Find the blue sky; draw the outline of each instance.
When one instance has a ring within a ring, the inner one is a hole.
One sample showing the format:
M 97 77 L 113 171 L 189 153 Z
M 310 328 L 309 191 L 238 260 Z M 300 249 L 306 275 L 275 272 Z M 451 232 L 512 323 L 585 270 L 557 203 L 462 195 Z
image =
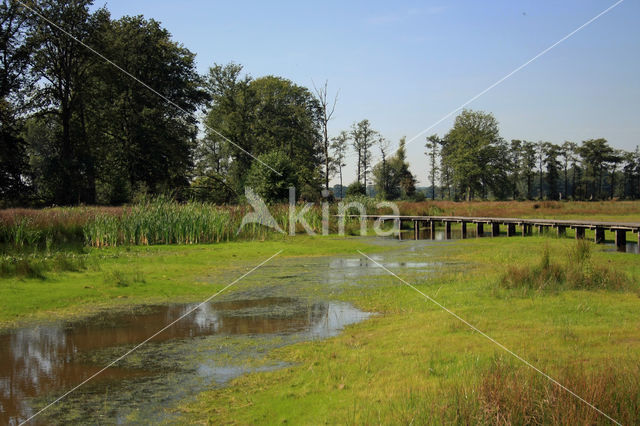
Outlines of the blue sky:
M 355 121 L 368 118 L 373 126 L 396 145 L 401 136 L 412 137 L 614 3 L 610 0 L 530 1 L 454 1 L 252 2 L 113 0 L 106 3 L 114 18 L 140 14 L 160 21 L 177 40 L 196 53 L 199 70 L 204 73 L 212 63 L 240 62 L 250 75 L 257 77 L 270 74 L 282 76 L 307 87 L 329 80 L 329 91 L 339 91 L 339 99 L 331 130 L 334 135 Z M 618 6 L 471 104 L 469 108 L 492 112 L 500 123 L 502 136 L 506 139 L 544 140 L 558 143 L 605 136 L 614 147 L 632 150 L 640 143 L 640 1 L 626 0 Z M 427 164 L 423 137 L 407 145 L 411 168 L 421 184 L 426 184 Z M 452 117 L 428 132 L 442 135 L 452 126 Z M 348 183 L 354 179 L 354 167 L 349 167 L 344 178 Z

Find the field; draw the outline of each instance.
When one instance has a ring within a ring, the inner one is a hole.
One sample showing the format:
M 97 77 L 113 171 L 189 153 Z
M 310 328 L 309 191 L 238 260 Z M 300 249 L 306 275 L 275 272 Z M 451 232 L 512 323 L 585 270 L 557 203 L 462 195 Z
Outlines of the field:
M 177 422 L 224 423 L 307 423 L 520 424 L 524 423 L 607 424 L 609 420 L 389 274 L 370 274 L 356 277 L 333 296 L 377 315 L 330 339 L 297 343 L 270 351 L 268 358 L 286 363 L 286 368 L 241 376 L 225 387 L 213 387 L 184 402 L 175 411 Z M 2 211 L 4 253 L 0 282 L 0 329 L 39 323 L 46 320 L 82 318 L 103 310 L 125 310 L 138 305 L 200 301 L 281 249 L 280 259 L 296 262 L 309 257 L 359 257 L 357 250 L 384 257 L 408 242 L 380 244 L 377 238 L 298 235 L 292 238 L 256 227 L 237 235 L 234 228 L 244 212 L 205 205 L 178 205 L 165 200 L 143 207 Z M 640 407 L 640 263 L 636 254 L 617 253 L 604 246 L 549 237 L 484 238 L 416 246 L 411 255 L 434 266 L 428 275 L 408 268 L 392 267 L 393 272 L 623 424 L 639 423 Z M 567 203 L 543 202 L 467 203 L 401 203 L 402 214 L 420 214 L 599 219 L 638 222 L 639 202 Z M 318 208 L 310 220 L 318 230 L 321 218 Z M 283 206 L 277 221 L 286 226 Z M 347 231 L 354 233 L 359 225 L 351 222 Z
M 286 370 L 242 377 L 228 387 L 201 394 L 197 402 L 182 407 L 189 421 L 248 423 L 393 423 L 438 424 L 442 422 L 516 424 L 526 423 L 607 424 L 608 420 L 548 381 L 392 276 L 362 279 L 367 284 L 341 297 L 380 316 L 349 328 L 344 334 L 327 342 L 307 343 L 281 349 L 271 355 L 294 365 Z M 433 260 L 468 265 L 454 272 L 445 272 L 431 277 L 415 276 L 401 269 L 394 272 L 465 319 L 581 395 L 623 424 L 637 423 L 640 404 L 640 321 L 637 316 L 640 266 L 635 255 L 595 252 L 591 261 L 624 271 L 626 285 L 610 290 L 606 285 L 587 291 L 560 285 L 538 288 L 509 288 L 500 284 L 513 265 L 536 268 L 546 246 L 561 269 L 567 267 L 574 241 L 534 237 L 506 239 L 468 240 L 427 255 Z

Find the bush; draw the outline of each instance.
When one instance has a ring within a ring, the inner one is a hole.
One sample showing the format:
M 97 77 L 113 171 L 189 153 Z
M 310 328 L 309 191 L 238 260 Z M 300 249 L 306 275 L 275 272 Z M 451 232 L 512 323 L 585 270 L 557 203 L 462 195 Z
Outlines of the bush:
M 359 195 L 366 196 L 366 189 L 364 185 L 362 183 L 358 182 L 354 182 L 347 187 L 346 194 L 347 197 L 352 196 L 357 196 Z

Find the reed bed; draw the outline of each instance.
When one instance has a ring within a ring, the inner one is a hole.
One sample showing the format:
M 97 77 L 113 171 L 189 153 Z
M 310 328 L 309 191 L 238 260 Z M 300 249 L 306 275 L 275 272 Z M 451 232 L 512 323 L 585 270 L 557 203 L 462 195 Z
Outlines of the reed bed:
M 289 204 L 269 205 L 269 213 L 280 229 L 263 225 L 267 218 L 256 216 L 250 205 L 218 205 L 195 202 L 179 203 L 167 197 L 159 197 L 144 200 L 135 205 L 120 207 L 71 207 L 36 210 L 28 209 L 9 209 L 0 211 L 0 243 L 7 252 L 41 250 L 47 251 L 52 248 L 67 245 L 99 247 L 109 247 L 126 245 L 179 244 L 204 244 L 238 240 L 261 240 L 272 236 L 290 232 Z M 322 233 L 322 205 L 312 205 L 303 216 L 314 233 Z M 254 221 L 243 224 L 243 218 L 249 213 L 254 213 Z M 357 226 L 357 220 L 347 220 L 347 229 Z M 298 233 L 306 231 L 299 222 L 294 229 Z M 338 230 L 334 219 L 330 224 L 331 232 Z M 330 215 L 337 214 L 337 205 L 332 205 Z M 298 212 L 304 205 L 297 205 Z

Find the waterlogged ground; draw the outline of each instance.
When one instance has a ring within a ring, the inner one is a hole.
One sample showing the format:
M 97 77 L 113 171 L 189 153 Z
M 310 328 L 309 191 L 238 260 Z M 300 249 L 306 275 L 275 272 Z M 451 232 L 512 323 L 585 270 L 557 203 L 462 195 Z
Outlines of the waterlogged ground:
M 33 423 L 117 423 L 169 421 L 173 418 L 176 404 L 182 403 L 204 389 L 227 384 L 230 380 L 246 373 L 278 369 L 290 365 L 267 355 L 274 349 L 304 341 L 319 340 L 337 335 L 347 326 L 367 319 L 372 315 L 339 300 L 341 293 L 366 284 L 367 278 L 387 274 L 372 262 L 354 253 L 340 256 L 276 258 L 238 283 L 228 292 L 203 305 L 133 353 L 37 416 Z M 0 336 L 0 424 L 19 424 L 157 331 L 192 310 L 198 304 L 170 304 L 131 309 L 126 311 L 108 311 L 81 321 L 51 323 L 15 329 Z M 391 267 L 423 275 L 447 265 L 428 260 L 424 250 L 434 242 L 402 242 L 398 249 L 370 257 Z M 245 271 L 248 264 L 235 270 L 231 268 L 198 277 L 201 282 L 231 282 Z M 375 243 L 386 246 L 399 244 L 395 241 L 379 241 Z

